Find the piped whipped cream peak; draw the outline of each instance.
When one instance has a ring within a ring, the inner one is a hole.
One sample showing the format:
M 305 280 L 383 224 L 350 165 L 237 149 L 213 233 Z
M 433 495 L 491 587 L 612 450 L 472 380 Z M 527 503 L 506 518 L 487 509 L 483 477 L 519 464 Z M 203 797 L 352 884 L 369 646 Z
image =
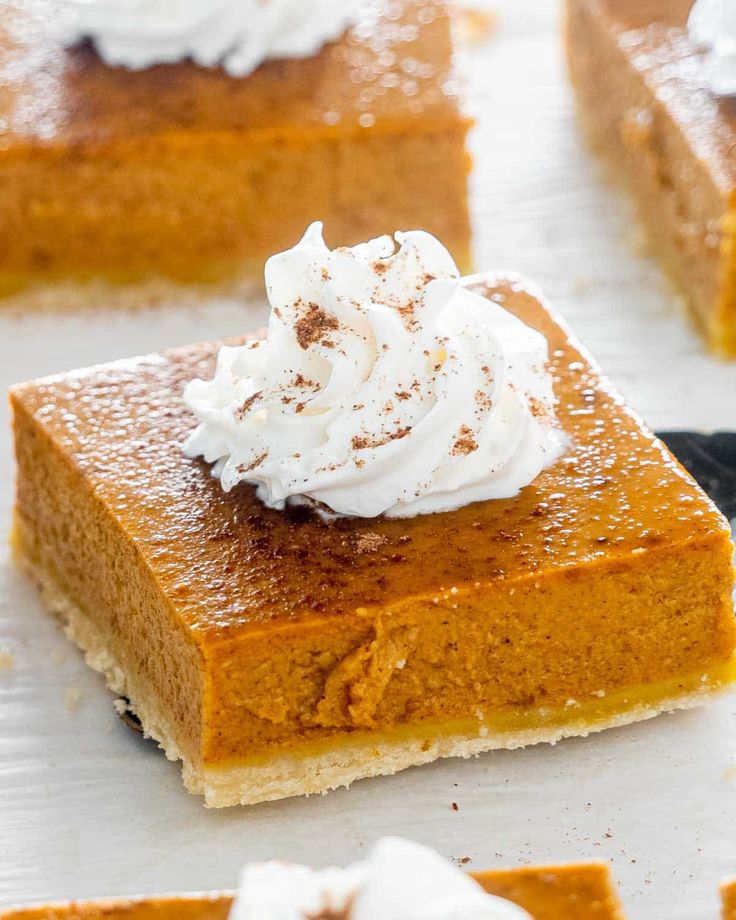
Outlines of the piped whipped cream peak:
M 527 913 L 507 900 L 486 894 L 477 883 L 427 847 L 397 838 L 388 837 L 378 842 L 365 862 L 356 863 L 344 869 L 334 868 L 315 871 L 302 866 L 279 863 L 254 864 L 246 867 L 241 877 L 240 889 L 229 915 L 229 920 L 302 920 L 306 917 L 342 917 L 346 920 L 531 920 Z
M 729 96 L 736 96 L 736 0 L 697 0 L 689 16 L 688 28 L 691 39 L 699 47 L 708 51 L 705 62 L 707 83 L 716 95 Z
M 110 64 L 139 69 L 162 63 L 172 63 L 188 58 L 203 66 L 222 65 L 231 76 L 245 76 L 269 58 L 311 57 L 326 43 L 337 38 L 355 21 L 360 0 L 203 0 L 70 0 L 63 25 L 64 39 L 69 46 L 89 37 L 103 59 Z
M 287 502 L 312 504 L 340 515 L 405 517 L 454 509 L 471 502 L 513 496 L 560 456 L 564 440 L 554 421 L 552 381 L 546 367 L 548 346 L 544 337 L 497 304 L 463 287 L 451 256 L 435 237 L 421 231 L 397 233 L 350 248 L 327 249 L 320 224 L 314 223 L 294 248 L 271 258 L 266 265 L 266 286 L 272 309 L 266 339 L 220 350 L 214 380 L 189 382 L 184 399 L 201 422 L 184 447 L 187 454 L 212 462 L 226 492 L 242 481 L 255 484 L 258 497 L 269 507 L 282 509 Z

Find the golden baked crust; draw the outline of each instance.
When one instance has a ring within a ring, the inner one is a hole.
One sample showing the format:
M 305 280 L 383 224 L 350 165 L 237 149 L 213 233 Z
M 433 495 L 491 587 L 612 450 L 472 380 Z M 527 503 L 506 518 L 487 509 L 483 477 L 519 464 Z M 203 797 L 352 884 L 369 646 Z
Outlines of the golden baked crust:
M 599 862 L 574 865 L 502 869 L 470 874 L 489 892 L 514 902 L 529 912 L 533 920 L 625 920 L 607 865 Z M 0 920 L 122 920 L 226 920 L 232 899 L 229 893 L 221 894 L 174 896 L 133 900 L 64 904 L 0 911 Z
M 514 499 L 474 504 L 453 512 L 400 520 L 344 520 L 329 524 L 303 513 L 280 513 L 263 508 L 247 486 L 225 495 L 205 464 L 184 458 L 180 445 L 194 422 L 180 400 L 187 379 L 210 374 L 218 345 L 203 345 L 20 385 L 13 390 L 18 462 L 16 555 L 42 585 L 47 601 L 68 622 L 71 634 L 116 690 L 130 696 L 148 731 L 162 742 L 169 756 L 183 758 L 186 783 L 215 806 L 317 791 L 436 758 L 581 734 L 696 702 L 731 679 L 734 643 L 732 550 L 727 523 L 695 483 L 630 411 L 532 292 L 514 279 L 480 278 L 468 282 L 547 335 L 561 422 L 570 438 L 569 454 Z
M 100 279 L 134 285 L 147 281 L 158 296 L 166 296 L 166 282 L 234 284 L 244 277 L 261 276 L 265 257 L 295 243 L 312 219 L 323 219 L 330 245 L 354 243 L 382 233 L 421 226 L 446 241 L 462 265 L 468 265 L 470 237 L 466 190 L 469 162 L 463 143 L 470 122 L 460 110 L 447 3 L 436 0 L 370 0 L 359 26 L 312 58 L 268 62 L 247 78 L 232 78 L 220 69 L 199 67 L 189 62 L 154 67 L 138 72 L 106 65 L 89 46 L 64 50 L 54 33 L 53 0 L 13 0 L 0 6 L 0 282 L 0 295 L 37 284 Z M 43 300 L 44 287 L 33 291 L 34 303 Z M 88 294 L 99 298 L 99 286 L 90 284 Z M 75 288 L 61 288 L 73 300 Z
M 736 115 L 729 101 L 715 98 L 706 86 L 700 52 L 690 43 L 685 25 L 693 0 L 567 0 L 567 41 L 569 65 L 584 130 L 616 179 L 621 180 L 632 194 L 654 249 L 685 298 L 712 348 L 723 356 L 736 356 Z

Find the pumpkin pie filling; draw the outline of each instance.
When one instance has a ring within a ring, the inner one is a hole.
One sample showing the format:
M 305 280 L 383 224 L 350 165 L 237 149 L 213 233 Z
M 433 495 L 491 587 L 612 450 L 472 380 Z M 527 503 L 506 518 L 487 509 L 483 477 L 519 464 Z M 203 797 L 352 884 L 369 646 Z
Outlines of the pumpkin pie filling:
M 735 920 L 736 916 L 736 879 L 731 878 L 724 880 L 720 887 L 721 901 L 721 916 L 722 920 Z
M 232 77 L 221 67 L 201 67 L 188 60 L 133 70 L 106 64 L 89 43 L 66 48 L 57 32 L 53 9 L 40 0 L 13 0 L 0 11 L 0 295 L 22 294 L 19 304 L 140 303 L 142 294 L 165 297 L 178 285 L 230 288 L 260 277 L 264 259 L 294 239 L 315 214 L 328 221 L 332 244 L 346 245 L 404 226 L 424 226 L 445 239 L 461 264 L 469 265 L 470 249 L 465 138 L 470 122 L 460 107 L 449 12 L 443 0 L 406 0 L 366 4 L 355 27 L 311 57 L 267 61 L 247 77 Z
M 733 679 L 732 547 L 727 523 L 687 473 L 631 412 L 534 291 L 514 278 L 476 276 L 463 284 L 504 307 L 547 338 L 560 424 L 570 440 L 566 454 L 513 498 L 477 502 L 448 512 L 398 518 L 324 520 L 304 509 L 267 509 L 244 483 L 226 494 L 203 461 L 186 459 L 180 449 L 194 422 L 180 395 L 189 379 L 211 375 L 219 344 L 200 345 L 19 385 L 12 390 L 18 467 L 15 548 L 19 563 L 40 583 L 47 604 L 64 619 L 70 634 L 172 758 L 182 758 L 185 783 L 213 806 L 252 802 L 330 788 L 434 759 L 584 734 L 697 703 Z

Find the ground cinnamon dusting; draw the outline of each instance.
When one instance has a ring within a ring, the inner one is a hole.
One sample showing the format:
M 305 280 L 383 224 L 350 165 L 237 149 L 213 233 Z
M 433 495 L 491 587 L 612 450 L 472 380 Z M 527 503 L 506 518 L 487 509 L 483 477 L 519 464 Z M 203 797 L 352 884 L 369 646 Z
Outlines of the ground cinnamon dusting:
M 241 473 L 248 473 L 264 462 L 268 456 L 268 451 L 264 451 L 248 464 L 240 464 L 237 470 Z
M 543 418 L 547 415 L 547 411 L 544 405 L 536 398 L 529 396 L 528 401 L 530 410 L 533 417 L 538 419 Z
M 459 435 L 455 442 L 451 452 L 453 456 L 463 456 L 471 453 L 478 449 L 478 444 L 473 436 L 472 431 L 467 425 L 462 425 L 459 430 Z
M 475 400 L 480 410 L 489 410 L 492 406 L 492 400 L 490 395 L 482 390 L 477 390 L 475 394 Z
M 323 339 L 326 333 L 339 329 L 339 323 L 336 317 L 315 303 L 309 303 L 305 313 L 296 322 L 294 328 L 297 341 L 300 347 L 305 350 L 310 346 Z
M 408 435 L 411 430 L 411 426 L 406 426 L 383 438 L 370 438 L 366 436 L 354 436 L 351 441 L 351 446 L 353 450 L 359 450 L 380 447 L 392 441 L 401 439 Z
M 239 421 L 243 420 L 249 412 L 253 405 L 260 397 L 262 391 L 257 391 L 247 398 L 235 412 L 235 418 Z
M 396 307 L 397 311 L 401 317 L 407 329 L 410 331 L 416 326 L 417 322 L 415 311 L 416 305 L 417 305 L 415 300 L 411 299 L 407 303 Z

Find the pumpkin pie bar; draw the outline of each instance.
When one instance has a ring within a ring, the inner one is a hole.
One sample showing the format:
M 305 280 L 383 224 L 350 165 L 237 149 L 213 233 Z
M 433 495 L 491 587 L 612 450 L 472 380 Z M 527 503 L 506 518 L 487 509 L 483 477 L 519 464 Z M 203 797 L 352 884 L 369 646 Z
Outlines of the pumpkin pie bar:
M 708 86 L 703 52 L 693 42 L 686 27 L 693 0 L 567 0 L 567 45 L 570 70 L 584 130 L 595 148 L 633 196 L 654 251 L 684 296 L 692 314 L 714 351 L 724 356 L 736 357 L 736 112 L 731 99 L 717 97 Z
M 315 214 L 327 221 L 333 245 L 345 245 L 405 226 L 423 226 L 442 237 L 462 265 L 471 257 L 466 187 L 469 161 L 464 142 L 470 122 L 461 109 L 448 6 L 443 0 L 382 0 L 364 5 L 353 28 L 310 58 L 269 60 L 243 78 L 185 60 L 135 71 L 107 65 L 89 43 L 67 48 L 60 39 L 52 6 L 44 0 L 0 4 L 0 297 L 20 293 L 19 304 L 138 303 L 141 294 L 169 297 L 171 285 L 213 284 L 221 289 L 261 275 L 263 259 L 295 238 Z
M 729 878 L 722 883 L 720 887 L 722 910 L 721 916 L 723 920 L 736 920 L 736 878 Z
M 433 760 L 581 735 L 698 704 L 734 678 L 733 551 L 727 522 L 686 471 L 644 426 L 533 289 L 517 278 L 487 275 L 465 279 L 461 284 L 546 336 L 560 424 L 568 439 L 566 454 L 513 497 L 473 502 L 455 510 L 418 516 L 324 519 L 304 508 L 268 509 L 244 483 L 226 493 L 206 463 L 184 456 L 181 445 L 195 423 L 181 396 L 187 381 L 211 376 L 220 343 L 203 344 L 20 384 L 12 390 L 17 458 L 17 500 L 13 541 L 18 562 L 41 587 L 43 598 L 116 693 L 126 697 L 146 730 L 173 759 L 182 759 L 185 786 L 216 807 L 326 790 Z
M 533 920 L 625 920 L 607 865 L 600 862 L 573 865 L 499 869 L 469 874 L 489 893 L 505 899 L 525 909 Z M 200 895 L 171 896 L 132 900 L 112 900 L 48 905 L 0 911 L 0 920 L 123 920 L 227 920 L 233 898 L 231 892 Z

